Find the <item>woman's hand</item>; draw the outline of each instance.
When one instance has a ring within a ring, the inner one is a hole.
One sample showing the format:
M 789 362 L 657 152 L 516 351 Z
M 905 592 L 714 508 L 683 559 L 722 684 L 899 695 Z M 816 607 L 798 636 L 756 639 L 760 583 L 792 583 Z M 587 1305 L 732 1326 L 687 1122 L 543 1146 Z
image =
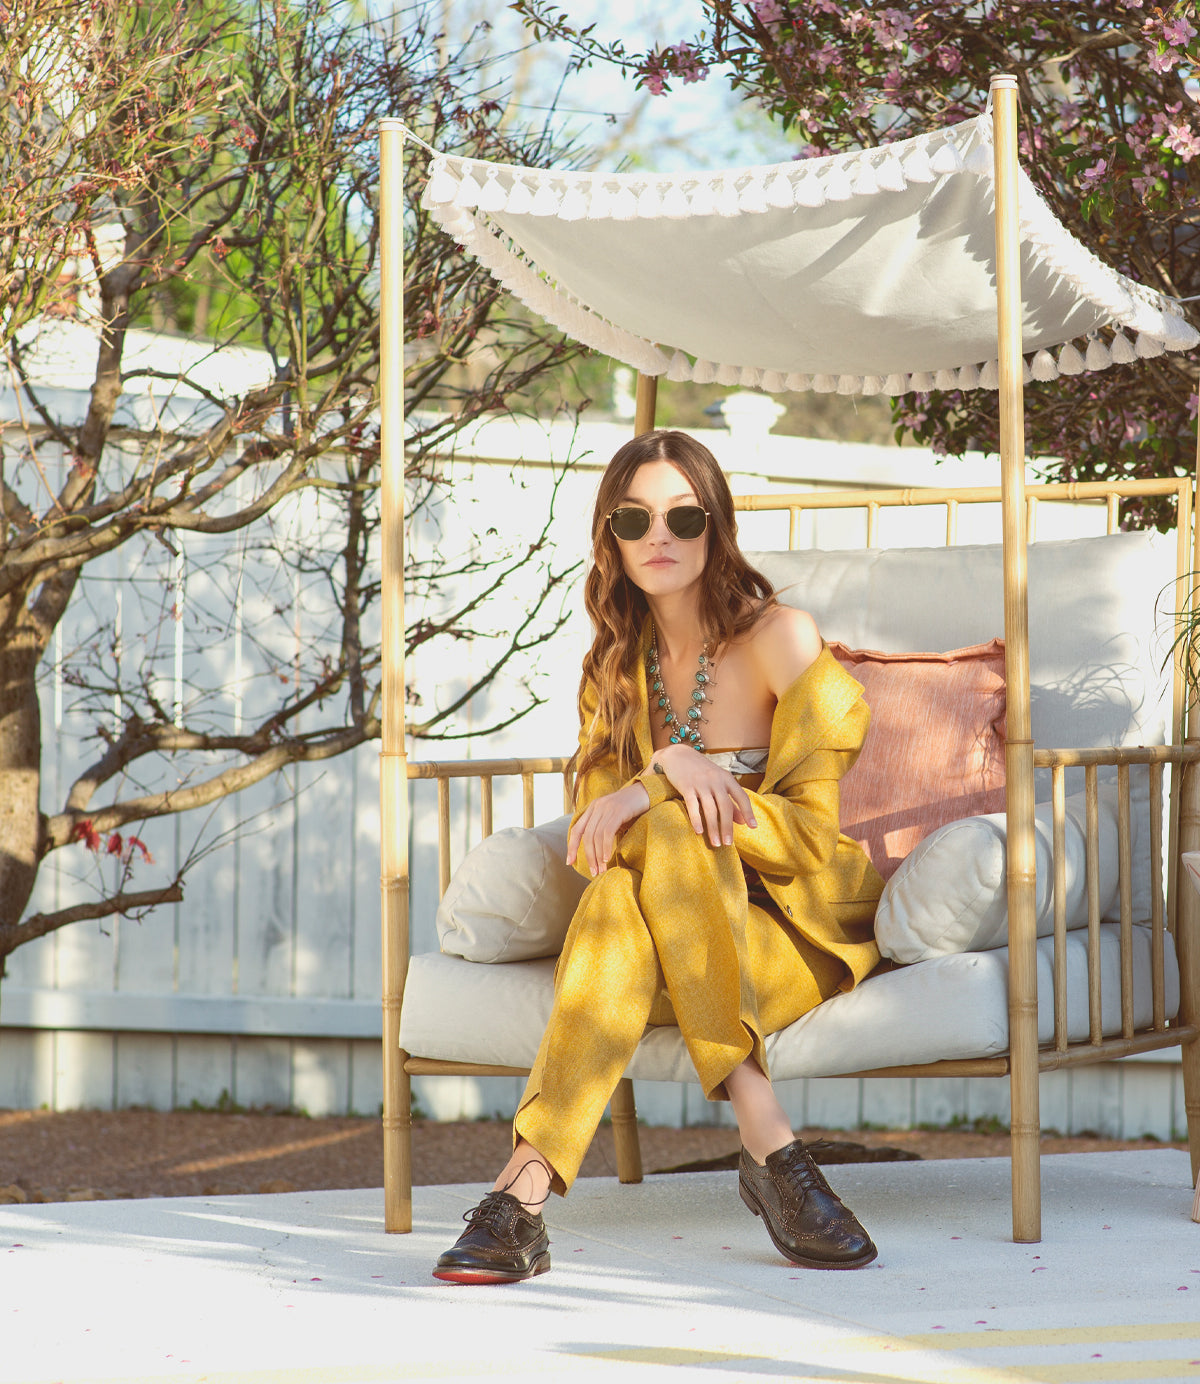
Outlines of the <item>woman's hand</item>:
M 649 809 L 649 798 L 644 788 L 635 781 L 618 790 L 594 799 L 583 811 L 572 827 L 569 835 L 566 863 L 573 866 L 581 850 L 593 878 L 604 873 L 613 854 L 618 834 L 629 823 Z
M 749 796 L 729 771 L 716 765 L 703 754 L 687 745 L 668 745 L 655 753 L 651 762 L 662 766 L 662 771 L 680 794 L 693 828 L 698 835 L 706 834 L 713 848 L 733 843 L 733 825 L 757 826 Z

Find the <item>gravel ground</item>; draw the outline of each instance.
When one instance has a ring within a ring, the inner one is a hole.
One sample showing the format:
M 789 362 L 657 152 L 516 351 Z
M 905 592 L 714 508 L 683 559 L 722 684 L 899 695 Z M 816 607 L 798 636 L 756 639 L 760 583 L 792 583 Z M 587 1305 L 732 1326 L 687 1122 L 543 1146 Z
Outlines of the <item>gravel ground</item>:
M 0 1203 L 257 1193 L 381 1186 L 382 1182 L 382 1134 L 378 1120 L 361 1118 L 318 1118 L 266 1113 L 155 1112 L 142 1110 L 61 1112 L 0 1110 Z M 417 1122 L 414 1126 L 414 1181 L 417 1185 L 491 1181 L 508 1156 L 510 1133 L 507 1123 L 487 1120 L 467 1123 Z M 834 1131 L 802 1130 L 804 1138 L 856 1144 L 867 1153 L 835 1148 L 824 1161 L 855 1161 L 864 1157 L 968 1158 L 1008 1155 L 1008 1134 L 968 1130 Z M 644 1126 L 640 1132 L 645 1171 L 668 1171 L 690 1163 L 727 1157 L 738 1149 L 736 1130 L 697 1126 L 681 1130 Z M 1150 1141 L 1119 1141 L 1085 1137 L 1043 1136 L 1044 1153 L 1159 1147 Z M 585 1160 L 582 1176 L 615 1176 L 610 1132 L 602 1128 Z

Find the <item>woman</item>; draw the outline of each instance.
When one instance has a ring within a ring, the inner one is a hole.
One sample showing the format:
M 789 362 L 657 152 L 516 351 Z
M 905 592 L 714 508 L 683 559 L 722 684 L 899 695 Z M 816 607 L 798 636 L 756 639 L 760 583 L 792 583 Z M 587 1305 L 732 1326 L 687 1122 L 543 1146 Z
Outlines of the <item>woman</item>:
M 549 1269 L 548 1241 L 540 1209 L 550 1191 L 567 1192 L 613 1090 L 648 1024 L 678 1023 L 707 1099 L 731 1101 L 741 1137 L 740 1193 L 785 1258 L 813 1268 L 860 1268 L 877 1254 L 869 1236 L 831 1190 L 787 1119 L 770 1083 L 763 1041 L 832 994 L 850 989 L 879 962 L 872 922 L 882 882 L 860 847 L 838 831 L 838 781 L 856 759 L 869 722 L 860 687 L 831 656 L 809 614 L 781 605 L 738 550 L 731 492 L 711 452 L 683 433 L 658 429 L 621 447 L 602 477 L 592 524 L 593 559 L 584 588 L 595 637 L 582 671 L 575 808 L 566 859 L 591 880 L 571 923 L 558 964 L 554 1008 L 514 1121 L 514 1153 L 489 1194 L 467 1215 L 468 1229 L 438 1261 L 434 1276 L 458 1282 L 516 1281 Z

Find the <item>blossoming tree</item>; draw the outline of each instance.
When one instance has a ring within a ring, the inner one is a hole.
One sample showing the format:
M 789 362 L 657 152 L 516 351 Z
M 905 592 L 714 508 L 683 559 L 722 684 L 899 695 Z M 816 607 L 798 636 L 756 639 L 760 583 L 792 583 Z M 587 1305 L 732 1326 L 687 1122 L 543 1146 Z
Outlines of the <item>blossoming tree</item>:
M 980 4 L 935 0 L 919 5 L 873 5 L 826 0 L 700 0 L 690 34 L 681 13 L 679 41 L 646 53 L 573 26 L 567 15 L 540 0 L 520 0 L 515 6 L 535 33 L 571 43 L 577 64 L 617 63 L 635 83 L 665 98 L 679 85 L 721 76 L 796 137 L 798 159 L 895 139 L 975 115 L 993 72 L 1015 72 L 1021 83 L 1021 150 L 1024 164 L 1055 210 L 1097 254 L 1119 271 L 1178 298 L 1200 295 L 1200 48 L 1194 3 L 1154 5 L 1141 0 L 993 0 Z M 1192 466 L 1197 398 L 1196 363 L 1185 356 L 1167 357 L 1034 386 L 1026 394 L 1026 431 L 1030 451 L 1064 479 L 1176 473 Z M 996 445 L 996 410 L 986 393 L 947 393 L 899 398 L 893 411 L 898 428 L 948 453 Z

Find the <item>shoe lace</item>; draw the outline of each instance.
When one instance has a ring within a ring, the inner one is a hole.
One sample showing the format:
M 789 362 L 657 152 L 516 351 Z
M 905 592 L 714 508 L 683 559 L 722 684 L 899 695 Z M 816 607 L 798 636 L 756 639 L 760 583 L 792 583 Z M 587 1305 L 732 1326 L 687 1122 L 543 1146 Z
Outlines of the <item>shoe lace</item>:
M 489 1229 L 494 1229 L 504 1213 L 503 1203 L 500 1199 L 500 1192 L 494 1190 L 486 1194 L 481 1202 L 471 1208 L 463 1214 L 462 1219 L 470 1226 L 480 1224 Z
M 810 1147 L 802 1146 L 786 1163 L 783 1170 L 792 1188 L 802 1197 L 811 1192 L 820 1191 L 841 1201 L 832 1190 L 813 1158 Z
M 515 1185 L 524 1171 L 530 1167 L 544 1169 L 545 1165 L 536 1159 L 529 1159 L 518 1168 L 514 1175 L 504 1187 L 487 1192 L 481 1202 L 464 1213 L 462 1219 L 469 1225 L 482 1224 L 485 1228 L 496 1229 L 495 1223 L 501 1220 L 505 1215 L 503 1197 Z M 525 1210 L 532 1212 L 539 1211 L 549 1198 L 550 1190 L 549 1185 L 545 1194 L 538 1202 L 529 1205 L 517 1199 Z

